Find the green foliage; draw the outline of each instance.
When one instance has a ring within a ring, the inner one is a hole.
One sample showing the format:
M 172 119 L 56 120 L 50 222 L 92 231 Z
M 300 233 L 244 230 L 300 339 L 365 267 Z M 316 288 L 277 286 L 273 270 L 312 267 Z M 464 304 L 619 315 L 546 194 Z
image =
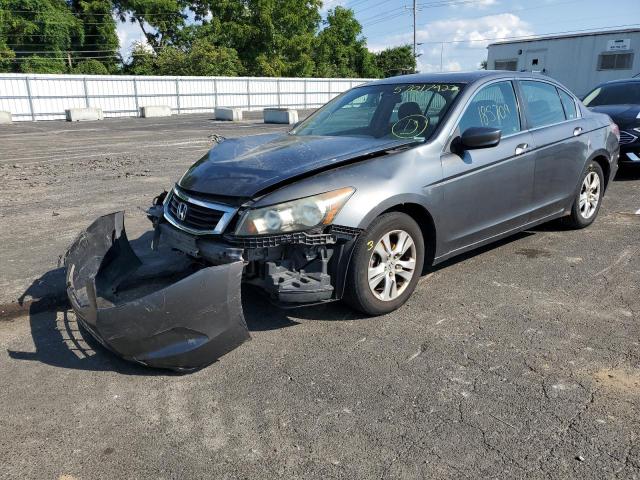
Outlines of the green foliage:
M 124 73 L 136 75 L 154 75 L 155 71 L 155 55 L 144 45 L 138 43 L 133 46 L 131 54 L 131 60 L 129 64 L 125 66 Z
M 30 56 L 20 63 L 20 72 L 25 73 L 57 74 L 62 73 L 67 73 L 67 69 L 63 60 L 52 58 L 47 58 L 35 55 Z
M 115 11 L 123 22 L 128 20 L 139 25 L 149 45 L 156 51 L 171 44 L 185 24 L 186 16 L 183 11 L 193 3 L 185 0 L 114 0 L 113 3 Z
M 408 46 L 393 48 L 374 54 L 367 49 L 361 26 L 350 9 L 338 7 L 330 11 L 324 23 L 320 14 L 322 0 L 0 0 L 0 70 L 57 73 L 65 73 L 69 58 L 72 72 L 91 74 L 122 73 L 141 75 L 192 75 L 324 77 L 372 77 L 385 76 L 415 68 L 415 62 Z M 134 45 L 129 61 L 124 64 L 118 53 L 120 48 L 114 16 L 138 25 L 145 36 L 147 45 Z
M 377 53 L 375 60 L 377 68 L 382 76 L 385 77 L 393 76 L 402 74 L 413 73 L 416 67 L 416 61 L 413 55 L 413 51 L 412 47 L 408 45 L 397 47 L 389 48 Z
M 236 50 L 226 47 L 217 47 L 203 40 L 196 40 L 193 45 L 187 57 L 187 65 L 184 67 L 188 75 L 203 76 L 237 76 L 243 74 L 243 66 Z
M 70 8 L 64 0 L 4 0 L 2 6 L 5 12 L 5 18 L 3 22 L 5 35 L 10 38 L 15 52 L 46 52 L 61 56 L 63 52 L 72 50 L 73 41 L 82 41 L 84 37 L 81 20 L 74 16 Z
M 96 58 L 103 63 L 108 72 L 116 72 L 121 61 L 118 54 L 119 40 L 116 31 L 116 23 L 112 15 L 112 0 L 72 0 L 71 9 L 82 22 L 83 35 L 84 41 L 73 49 L 79 52 L 75 56 Z
M 88 59 L 80 62 L 72 69 L 72 73 L 76 74 L 93 75 L 108 75 L 109 72 L 106 66 L 101 62 L 97 60 L 93 59 Z
M 156 75 L 171 76 L 175 76 L 188 75 L 187 66 L 187 55 L 183 50 L 170 46 L 162 49 L 155 59 Z
M 366 48 L 366 39 L 361 35 L 362 27 L 356 19 L 352 10 L 338 6 L 334 9 L 330 10 L 324 23 L 326 27 L 317 35 L 315 51 L 317 76 L 328 77 L 357 77 L 362 76 L 366 73 L 376 73 L 370 52 Z
M 14 63 L 15 53 L 10 49 L 6 45 L 0 44 L 0 72 L 8 72 L 12 71 Z

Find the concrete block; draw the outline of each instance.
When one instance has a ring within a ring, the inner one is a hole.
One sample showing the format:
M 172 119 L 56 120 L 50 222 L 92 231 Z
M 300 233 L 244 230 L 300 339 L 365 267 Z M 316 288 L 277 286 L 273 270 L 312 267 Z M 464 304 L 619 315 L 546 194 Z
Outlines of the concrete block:
M 88 121 L 101 120 L 104 118 L 102 110 L 99 108 L 88 107 L 90 108 L 74 108 L 65 110 L 66 116 L 66 121 Z
M 215 107 L 215 116 L 216 120 L 238 121 L 242 121 L 243 116 L 242 113 L 242 109 L 238 108 L 220 107 Z
M 152 105 L 140 107 L 140 111 L 141 117 L 145 118 L 164 117 L 171 116 L 172 112 L 171 107 L 166 105 Z
M 297 110 L 295 110 L 284 108 L 264 108 L 263 113 L 264 123 L 287 124 L 294 124 L 298 122 L 298 114 Z
M 12 123 L 12 117 L 11 112 L 1 111 L 0 112 L 0 124 L 8 124 Z

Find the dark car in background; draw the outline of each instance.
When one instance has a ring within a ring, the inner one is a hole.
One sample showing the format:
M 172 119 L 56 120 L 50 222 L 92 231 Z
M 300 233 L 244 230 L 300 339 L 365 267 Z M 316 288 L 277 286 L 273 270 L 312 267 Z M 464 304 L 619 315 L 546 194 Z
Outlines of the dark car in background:
M 596 87 L 585 97 L 584 104 L 592 111 L 607 114 L 618 125 L 620 132 L 620 164 L 631 164 L 640 166 L 640 78 L 632 78 L 607 82 Z

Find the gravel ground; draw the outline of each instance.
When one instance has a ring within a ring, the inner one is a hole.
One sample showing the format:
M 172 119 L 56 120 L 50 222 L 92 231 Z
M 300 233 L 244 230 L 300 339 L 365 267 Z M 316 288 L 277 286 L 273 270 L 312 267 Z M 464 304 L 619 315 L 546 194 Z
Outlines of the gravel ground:
M 425 276 L 407 305 L 390 315 L 366 320 L 341 304 L 282 311 L 245 291 L 244 308 L 253 339 L 208 368 L 190 375 L 176 375 L 128 365 L 81 336 L 72 313 L 61 307 L 44 311 L 48 296 L 59 295 L 62 277 L 56 260 L 76 234 L 98 215 L 125 208 L 132 239 L 148 228 L 141 210 L 211 146 L 211 134 L 231 136 L 284 129 L 252 122 L 235 125 L 214 122 L 204 115 L 164 119 L 123 119 L 81 124 L 50 122 L 16 124 L 0 128 L 0 311 L 0 405 L 0 478 L 94 479 L 99 478 L 489 478 L 640 478 L 640 214 L 640 172 L 623 172 L 611 186 L 596 223 L 584 231 L 567 231 L 550 224 L 446 263 Z M 30 311 L 15 306 L 16 299 L 33 300 Z

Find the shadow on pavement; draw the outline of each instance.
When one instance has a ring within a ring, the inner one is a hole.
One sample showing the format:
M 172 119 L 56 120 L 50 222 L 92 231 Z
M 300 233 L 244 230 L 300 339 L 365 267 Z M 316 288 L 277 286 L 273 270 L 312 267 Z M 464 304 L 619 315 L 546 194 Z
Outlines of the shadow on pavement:
M 613 181 L 636 181 L 640 179 L 640 165 L 621 165 Z
M 30 303 L 29 318 L 31 331 L 35 352 L 8 351 L 10 358 L 18 360 L 38 361 L 48 365 L 64 368 L 97 371 L 113 371 L 128 375 L 175 375 L 172 371 L 154 369 L 137 365 L 123 360 L 110 352 L 92 338 L 75 320 L 75 315 L 67 303 L 58 298 L 56 307 L 52 308 L 51 290 L 54 286 L 66 300 L 64 289 L 64 268 L 58 268 L 48 272 L 38 279 L 22 294 L 21 301 L 28 297 L 36 299 Z M 342 302 L 333 302 L 287 309 L 283 309 L 271 303 L 267 297 L 256 288 L 248 285 L 243 285 L 242 294 L 242 304 L 246 321 L 250 332 L 257 332 L 285 328 L 297 325 L 296 319 L 323 321 L 365 320 L 369 317 L 354 310 Z M 426 273 L 437 271 L 486 252 L 534 234 L 530 232 L 523 232 L 497 242 L 458 256 L 434 267 L 426 268 Z M 149 243 L 151 232 L 130 242 L 135 250 Z
M 114 371 L 129 375 L 173 375 L 171 371 L 154 369 L 137 365 L 123 360 L 110 352 L 91 337 L 89 333 L 76 322 L 75 316 L 66 299 L 64 268 L 56 268 L 46 273 L 32 283 L 19 299 L 21 305 L 28 299 L 33 299 L 29 304 L 29 319 L 33 344 L 36 351 L 7 351 L 10 358 L 18 360 L 37 361 L 57 367 L 97 371 Z M 265 299 L 249 292 L 243 286 L 242 301 L 246 321 L 250 331 L 263 331 L 283 328 L 296 325 L 287 315 L 287 311 L 281 310 L 272 305 Z M 130 242 L 136 252 L 147 250 L 153 233 L 148 232 Z

